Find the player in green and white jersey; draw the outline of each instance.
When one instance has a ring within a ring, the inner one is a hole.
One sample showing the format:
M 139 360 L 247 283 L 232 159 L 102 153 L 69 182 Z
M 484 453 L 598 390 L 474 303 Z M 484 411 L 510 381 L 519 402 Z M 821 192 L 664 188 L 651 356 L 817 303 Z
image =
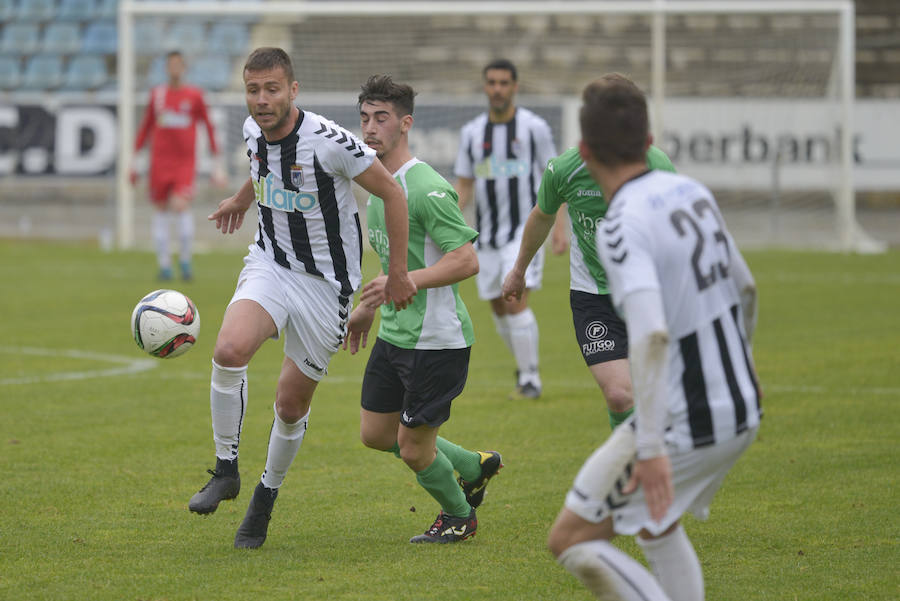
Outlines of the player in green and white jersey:
M 572 229 L 570 259 L 570 300 L 576 337 L 583 357 L 606 399 L 612 429 L 622 422 L 633 412 L 632 391 L 627 357 L 628 353 L 627 334 L 624 323 L 612 307 L 605 273 L 596 251 L 596 229 L 605 217 L 608 205 L 598 184 L 593 180 L 576 148 L 572 147 L 550 161 L 543 175 L 536 205 L 527 220 L 515 266 L 504 279 L 503 298 L 517 298 L 525 289 L 525 270 L 553 227 L 556 213 L 566 203 Z M 647 164 L 650 168 L 675 172 L 671 161 L 658 147 L 651 146 L 647 153 Z
M 417 481 L 442 507 L 437 519 L 425 533 L 412 538 L 410 542 L 453 543 L 474 536 L 477 526 L 475 509 L 482 502 L 487 482 L 502 466 L 499 452 L 472 452 L 438 436 L 439 426 L 449 419 L 452 400 L 462 392 L 467 376 L 470 352 L 475 336 L 467 309 L 458 292 L 458 283 L 478 272 L 478 260 L 472 243 L 479 234 L 465 223 L 453 187 L 430 166 L 410 155 L 407 135 L 413 123 L 414 94 L 412 87 L 394 82 L 389 76 L 370 76 L 359 97 L 361 128 L 365 141 L 405 190 L 409 212 L 408 270 L 419 292 L 407 309 L 397 311 L 385 295 L 386 275 L 379 276 L 364 286 L 359 305 L 352 313 L 344 346 L 354 353 L 365 346 L 377 307 L 382 311 L 379 332 L 368 361 L 362 386 L 361 439 L 366 446 L 398 455 L 416 474 Z M 383 272 L 387 272 L 389 249 L 382 199 L 370 195 L 367 210 L 369 241 L 380 257 Z

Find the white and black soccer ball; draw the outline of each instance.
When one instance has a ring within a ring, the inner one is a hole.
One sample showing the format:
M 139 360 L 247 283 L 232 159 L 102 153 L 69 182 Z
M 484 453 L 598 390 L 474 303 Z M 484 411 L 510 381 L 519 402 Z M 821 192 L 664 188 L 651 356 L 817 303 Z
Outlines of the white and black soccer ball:
M 200 326 L 200 318 L 196 306 L 187 296 L 175 290 L 159 289 L 148 294 L 138 302 L 134 309 L 131 320 L 131 327 L 134 339 L 140 349 L 156 357 L 163 358 L 172 358 L 184 354 L 197 342 Z

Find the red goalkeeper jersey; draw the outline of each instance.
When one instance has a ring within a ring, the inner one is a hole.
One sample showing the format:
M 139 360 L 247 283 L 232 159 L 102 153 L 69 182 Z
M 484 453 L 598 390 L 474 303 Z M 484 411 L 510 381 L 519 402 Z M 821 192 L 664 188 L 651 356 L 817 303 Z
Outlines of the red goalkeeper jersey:
M 210 150 L 216 155 L 218 151 L 213 128 L 210 122 L 202 92 L 199 88 L 183 85 L 173 89 L 165 84 L 152 88 L 146 111 L 136 139 L 135 150 L 140 150 L 146 142 L 150 139 L 150 178 L 175 171 L 193 176 L 195 166 L 196 124 L 199 120 L 204 123 L 209 137 Z

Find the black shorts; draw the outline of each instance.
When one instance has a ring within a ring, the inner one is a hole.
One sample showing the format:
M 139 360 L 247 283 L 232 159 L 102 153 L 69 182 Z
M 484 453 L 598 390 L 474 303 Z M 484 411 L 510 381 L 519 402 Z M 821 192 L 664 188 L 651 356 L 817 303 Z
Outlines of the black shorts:
M 366 367 L 362 387 L 361 404 L 364 409 L 378 413 L 402 412 L 401 423 L 410 428 L 422 425 L 437 427 L 449 419 L 452 400 L 462 392 L 467 378 L 470 348 L 437 350 L 424 350 L 406 349 L 395 346 L 379 338 L 373 347 Z
M 612 305 L 611 296 L 594 294 L 581 291 L 570 290 L 570 301 L 576 338 L 585 361 L 588 366 L 614 360 L 628 358 L 628 343 L 625 323 L 618 315 Z

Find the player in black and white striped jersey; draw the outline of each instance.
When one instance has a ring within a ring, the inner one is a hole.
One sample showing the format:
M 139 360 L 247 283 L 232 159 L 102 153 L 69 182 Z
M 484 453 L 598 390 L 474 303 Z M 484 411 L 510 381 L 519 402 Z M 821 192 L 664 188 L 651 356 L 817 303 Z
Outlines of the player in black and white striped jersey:
M 526 292 L 519 298 L 504 299 L 502 295 L 503 278 L 513 268 L 517 256 L 525 222 L 535 204 L 542 174 L 549 160 L 556 156 L 551 129 L 544 119 L 528 109 L 516 106 L 514 100 L 518 85 L 516 68 L 509 60 L 500 59 L 490 63 L 483 69 L 484 89 L 489 101 L 489 110 L 463 126 L 454 170 L 460 206 L 464 207 L 474 196 L 476 212 L 476 228 L 480 234 L 476 244 L 480 268 L 476 281 L 479 297 L 490 302 L 497 330 L 516 360 L 518 379 L 514 397 L 537 398 L 542 391 L 538 367 L 538 326 L 534 315 L 528 304 L 528 291 L 541 287 L 544 254 L 539 251 L 526 270 Z
M 727 229 L 712 194 L 700 183 L 683 175 L 647 169 L 646 154 L 650 141 L 645 95 L 629 80 L 613 74 L 588 85 L 583 94 L 581 157 L 609 200 L 609 211 L 597 234 L 597 250 L 606 271 L 614 304 L 627 326 L 636 412 L 584 464 L 550 533 L 548 545 L 562 564 L 600 598 L 628 601 L 703 601 L 703 571 L 679 519 L 688 510 L 702 519 L 728 471 L 755 438 L 760 421 L 760 393 L 749 345 L 756 324 L 756 288 L 752 275 Z M 617 534 L 638 535 L 637 540 L 657 578 L 607 541 Z
M 242 225 L 244 214 L 255 200 L 260 224 L 216 340 L 210 392 L 216 466 L 208 483 L 190 500 L 189 510 L 203 514 L 214 513 L 220 501 L 235 498 L 239 492 L 238 447 L 247 397 L 247 368 L 250 360 L 265 340 L 284 334 L 284 358 L 278 384 L 265 470 L 252 496 L 246 515 L 235 536 L 234 547 L 255 548 L 263 544 L 277 493 L 306 433 L 312 395 L 344 338 L 354 290 L 359 286 L 362 236 L 350 179 L 385 200 L 390 256 L 385 300 L 402 310 L 417 292 L 407 272 L 408 214 L 403 190 L 368 147 L 335 123 L 295 105 L 298 88 L 289 56 L 280 48 L 259 48 L 250 55 L 244 67 L 245 96 L 250 114 L 243 127 L 250 163 L 250 176 L 235 195 L 222 201 L 210 218 L 223 233 L 232 233 Z

